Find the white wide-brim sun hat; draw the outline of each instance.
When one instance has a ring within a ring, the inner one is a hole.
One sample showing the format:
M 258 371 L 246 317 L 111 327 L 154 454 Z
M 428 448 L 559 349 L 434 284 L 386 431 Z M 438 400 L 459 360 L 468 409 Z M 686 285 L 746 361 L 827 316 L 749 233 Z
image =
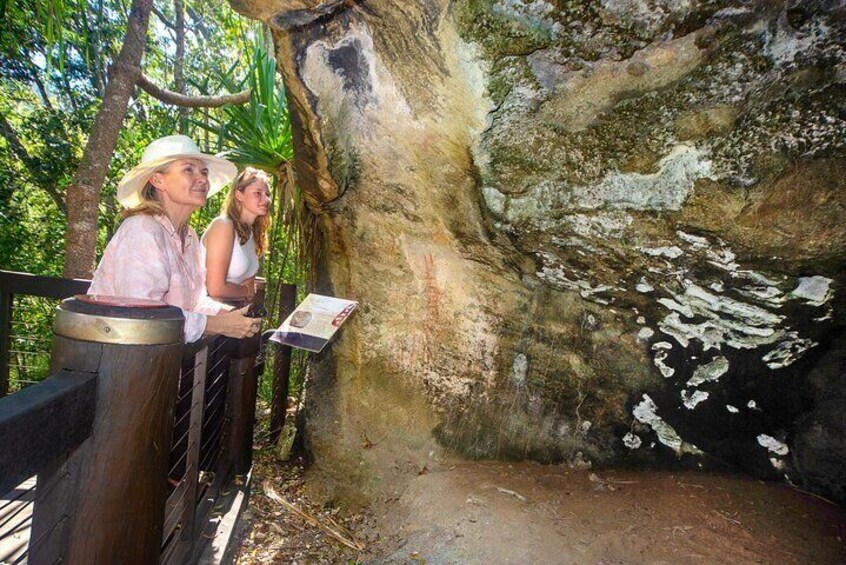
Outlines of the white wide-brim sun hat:
M 140 195 L 152 175 L 163 166 L 170 162 L 181 159 L 198 159 L 204 161 L 208 167 L 208 198 L 218 192 L 235 178 L 237 171 L 237 167 L 229 161 L 215 156 L 202 153 L 194 141 L 189 137 L 182 135 L 171 135 L 156 140 L 150 143 L 144 151 L 142 157 L 141 162 L 127 173 L 118 184 L 117 193 L 117 199 L 121 205 L 127 208 L 132 208 L 142 203 Z

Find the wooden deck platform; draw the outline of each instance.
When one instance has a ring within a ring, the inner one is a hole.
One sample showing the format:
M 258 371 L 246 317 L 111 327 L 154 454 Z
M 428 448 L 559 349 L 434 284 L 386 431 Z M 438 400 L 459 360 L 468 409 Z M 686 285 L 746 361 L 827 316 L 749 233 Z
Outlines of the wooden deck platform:
M 27 550 L 29 543 L 32 511 L 35 492 L 36 478 L 32 477 L 22 483 L 12 491 L 0 496 L 0 565 L 21 565 L 27 563 Z
M 239 518 L 248 505 L 251 477 L 248 475 L 235 482 L 217 501 L 217 511 L 209 517 L 203 529 L 202 537 L 205 542 L 198 563 L 205 565 L 216 565 L 231 562 L 233 546 Z M 30 536 L 32 510 L 35 494 L 36 478 L 32 477 L 10 492 L 0 496 L 0 565 L 25 565 L 28 561 L 27 552 Z

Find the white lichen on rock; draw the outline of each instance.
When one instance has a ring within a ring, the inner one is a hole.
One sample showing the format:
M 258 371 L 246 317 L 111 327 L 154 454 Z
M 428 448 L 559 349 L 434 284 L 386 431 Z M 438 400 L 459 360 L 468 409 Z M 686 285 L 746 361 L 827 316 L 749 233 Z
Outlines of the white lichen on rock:
M 786 444 L 767 434 L 759 434 L 757 437 L 757 442 L 771 452 L 777 455 L 784 456 L 789 453 L 789 449 Z
M 656 434 L 661 443 L 673 449 L 679 457 L 682 453 L 701 454 L 701 451 L 695 446 L 684 442 L 675 430 L 660 417 L 657 414 L 657 407 L 653 400 L 647 394 L 643 394 L 641 402 L 634 407 L 633 414 L 638 421 L 651 427 Z
M 658 247 L 653 248 L 645 247 L 638 247 L 637 249 L 650 256 L 655 257 L 665 257 L 669 259 L 676 259 L 685 253 L 676 245 L 672 246 Z
M 808 277 L 799 277 L 797 286 L 790 294 L 791 298 L 804 299 L 806 304 L 818 307 L 830 301 L 833 296 L 833 291 L 831 287 L 832 279 L 817 275 Z
M 652 337 L 653 337 L 655 332 L 652 328 L 647 327 L 643 327 L 638 331 L 637 336 L 638 341 L 646 341 Z
M 806 31 L 798 31 L 792 28 L 783 16 L 778 19 L 775 33 L 765 32 L 763 36 L 763 53 L 778 66 L 788 66 L 794 63 L 797 56 L 805 55 L 809 52 L 819 48 L 825 41 L 829 28 L 822 22 L 811 22 Z
M 790 365 L 803 356 L 806 351 L 818 345 L 817 343 L 805 338 L 800 338 L 796 332 L 789 332 L 782 341 L 779 342 L 777 346 L 762 357 L 762 359 L 771 370 L 780 369 Z
M 640 437 L 628 431 L 623 438 L 623 442 L 626 447 L 632 450 L 640 448 L 642 444 L 642 441 Z
M 595 185 L 579 186 L 571 188 L 570 203 L 574 208 L 590 210 L 600 208 L 662 211 L 667 210 L 679 210 L 693 189 L 695 180 L 712 177 L 711 164 L 707 157 L 707 151 L 686 145 L 677 145 L 659 163 L 659 170 L 652 174 L 612 172 Z
M 688 386 L 696 387 L 707 382 L 716 381 L 729 370 L 729 362 L 724 356 L 717 356 L 707 364 L 699 366 L 695 369 L 692 377 L 687 382 Z
M 672 17 L 682 19 L 688 15 L 694 6 L 690 0 L 602 0 L 599 2 L 601 15 L 608 23 L 617 24 L 633 25 L 649 33 L 655 33 L 663 26 L 668 19 Z
M 682 390 L 680 396 L 685 407 L 691 410 L 695 408 L 699 403 L 707 399 L 710 395 L 709 392 L 696 390 L 692 393 L 686 390 Z
M 675 369 L 671 367 L 664 363 L 664 360 L 667 358 L 668 354 L 666 351 L 662 350 L 656 353 L 653 359 L 653 364 L 657 367 L 664 378 L 668 378 L 672 377 L 675 373 Z
M 641 277 L 640 281 L 637 284 L 635 288 L 637 292 L 644 293 L 649 293 L 654 291 L 656 289 L 651 285 L 649 284 L 645 277 Z
M 525 387 L 529 364 L 526 355 L 522 353 L 518 353 L 514 358 L 509 376 L 509 379 L 512 384 L 517 387 Z

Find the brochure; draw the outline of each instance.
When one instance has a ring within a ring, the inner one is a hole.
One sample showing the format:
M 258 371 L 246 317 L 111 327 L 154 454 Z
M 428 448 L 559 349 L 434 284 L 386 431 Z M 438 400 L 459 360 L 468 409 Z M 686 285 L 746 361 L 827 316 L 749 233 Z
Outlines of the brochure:
M 358 304 L 354 301 L 315 294 L 309 294 L 273 334 L 270 340 L 283 344 L 314 352 L 320 352 L 331 339 L 349 315 L 354 311 Z

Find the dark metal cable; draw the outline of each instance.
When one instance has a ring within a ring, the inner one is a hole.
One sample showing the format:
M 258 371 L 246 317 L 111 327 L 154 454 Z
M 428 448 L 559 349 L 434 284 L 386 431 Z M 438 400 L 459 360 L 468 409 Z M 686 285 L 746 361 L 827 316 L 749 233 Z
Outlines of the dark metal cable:
M 0 507 L 0 512 L 11 504 L 35 490 L 37 485 L 33 484 L 29 489 L 23 490 L 13 498 L 9 499 L 2 499 L 7 502 Z
M 207 468 L 206 464 L 208 461 L 209 455 L 220 450 L 220 446 L 218 445 L 216 450 L 207 449 L 208 446 L 216 443 L 221 438 L 224 421 L 223 419 L 220 424 L 213 434 L 211 434 L 205 443 L 201 446 L 201 453 L 205 452 L 200 468 L 203 469 Z
M 32 502 L 28 502 L 23 504 L 16 510 L 8 515 L 8 517 L 0 523 L 0 530 L 7 524 L 16 516 L 22 511 L 28 507 Z

